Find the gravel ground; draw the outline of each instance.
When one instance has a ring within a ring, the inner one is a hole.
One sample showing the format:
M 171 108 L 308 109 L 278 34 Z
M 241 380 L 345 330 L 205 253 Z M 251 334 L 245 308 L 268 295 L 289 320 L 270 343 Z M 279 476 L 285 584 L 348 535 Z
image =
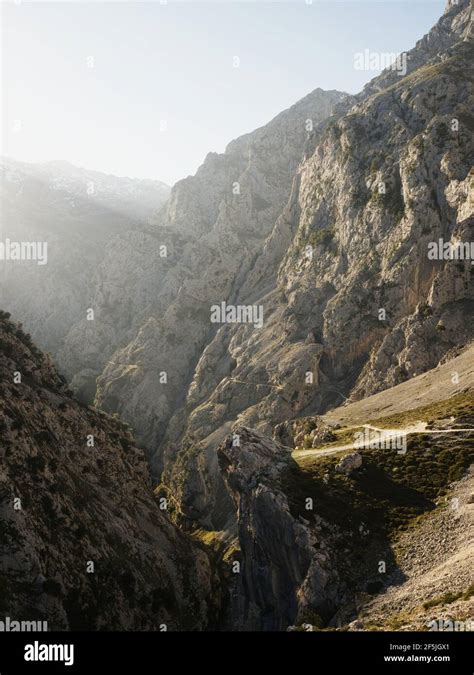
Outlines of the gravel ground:
M 369 627 L 390 630 L 434 630 L 436 625 L 428 623 L 441 620 L 449 622 L 442 625 L 442 630 L 451 630 L 450 621 L 458 621 L 457 629 L 474 629 L 474 597 L 464 600 L 460 599 L 450 603 L 444 602 L 425 609 L 422 603 L 439 598 L 449 592 L 454 594 L 463 593 L 474 583 L 473 565 L 474 559 L 474 465 L 471 465 L 469 472 L 462 480 L 454 484 L 449 494 L 435 511 L 424 517 L 416 528 L 403 534 L 397 544 L 396 552 L 399 564 L 398 578 L 391 579 L 394 584 L 364 607 L 361 618 L 351 624 L 351 630 L 360 630 Z

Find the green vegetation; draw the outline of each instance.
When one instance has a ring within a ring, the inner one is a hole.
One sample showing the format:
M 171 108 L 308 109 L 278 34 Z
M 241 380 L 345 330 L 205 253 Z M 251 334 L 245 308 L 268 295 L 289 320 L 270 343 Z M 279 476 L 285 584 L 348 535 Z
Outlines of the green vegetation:
M 382 627 L 382 625 L 377 629 L 380 630 L 399 631 L 400 629 L 409 624 L 413 619 L 412 613 L 405 611 L 399 613 L 388 617 L 386 622 Z
M 385 209 L 392 213 L 397 220 L 401 219 L 405 212 L 405 205 L 400 185 L 398 184 L 393 187 L 387 187 L 386 193 L 382 193 L 377 189 L 373 189 L 369 199 L 368 204 Z
M 446 419 L 452 417 L 460 417 L 474 414 L 474 395 L 473 390 L 461 393 L 450 398 L 423 406 L 387 416 L 370 420 L 369 423 L 380 428 L 401 428 L 420 421 L 424 421 L 428 422 L 434 420 Z
M 437 419 L 443 419 L 468 415 L 473 412 L 474 404 L 474 396 L 472 392 L 464 392 L 442 401 L 383 417 L 370 419 L 367 423 L 382 429 L 402 429 L 418 422 L 430 422 Z M 326 450 L 353 442 L 356 432 L 364 431 L 361 423 L 356 425 L 332 430 L 337 437 L 335 441 L 320 444 L 315 450 Z M 318 417 L 308 417 L 295 421 L 295 435 L 302 431 L 307 435 L 318 426 Z
M 329 245 L 332 241 L 335 234 L 335 230 L 334 226 L 322 228 L 312 232 L 311 233 L 308 239 L 308 244 L 314 247 L 321 246 L 325 247 Z
M 366 524 L 372 536 L 393 539 L 397 532 L 419 522 L 415 520 L 436 507 L 436 501 L 446 493 L 450 483 L 460 479 L 474 459 L 474 433 L 460 434 L 414 434 L 409 436 L 405 455 L 390 448 L 358 450 L 363 458 L 363 466 L 349 477 L 335 472 L 334 468 L 345 451 L 324 457 L 316 453 L 295 459 L 299 464 L 288 473 L 284 487 L 295 515 L 305 517 L 305 500 L 309 497 L 313 499 L 314 511 L 329 521 L 357 532 L 362 520 Z M 420 420 L 429 421 L 454 416 L 463 427 L 471 427 L 474 414 L 474 401 L 471 392 L 466 392 L 443 401 L 371 421 L 373 425 L 382 428 L 402 428 Z M 334 431 L 338 437 L 337 441 L 323 445 L 324 449 L 351 442 L 359 426 Z M 305 419 L 303 426 L 311 431 L 311 419 Z
M 427 609 L 440 605 L 450 604 L 458 600 L 469 600 L 474 594 L 474 584 L 471 584 L 466 591 L 460 591 L 456 593 L 451 592 L 447 592 L 440 596 L 434 598 L 424 603 L 422 608 Z
M 196 539 L 202 543 L 206 546 L 211 548 L 216 551 L 218 551 L 222 548 L 223 542 L 222 536 L 222 532 L 210 530 L 206 530 L 202 528 L 199 528 L 192 533 L 192 537 Z
M 211 550 L 217 557 L 225 562 L 231 562 L 240 549 L 237 538 L 229 543 L 228 539 L 222 531 L 211 530 L 207 530 L 203 528 L 198 528 L 191 533 L 192 538 L 204 545 L 206 548 Z

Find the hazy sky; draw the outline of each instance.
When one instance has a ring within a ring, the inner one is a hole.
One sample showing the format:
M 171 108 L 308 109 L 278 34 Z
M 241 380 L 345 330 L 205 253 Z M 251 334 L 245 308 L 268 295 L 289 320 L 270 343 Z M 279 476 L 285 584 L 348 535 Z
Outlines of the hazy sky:
M 147 2 L 18 2 L 2 5 L 2 154 L 26 161 L 63 159 L 88 168 L 135 177 L 160 179 L 170 184 L 195 171 L 209 151 L 223 151 L 228 141 L 261 125 L 317 87 L 356 92 L 378 72 L 354 70 L 354 54 L 365 50 L 398 53 L 414 46 L 443 12 L 445 0 L 349 2 L 308 0 L 217 2 L 154 0 Z

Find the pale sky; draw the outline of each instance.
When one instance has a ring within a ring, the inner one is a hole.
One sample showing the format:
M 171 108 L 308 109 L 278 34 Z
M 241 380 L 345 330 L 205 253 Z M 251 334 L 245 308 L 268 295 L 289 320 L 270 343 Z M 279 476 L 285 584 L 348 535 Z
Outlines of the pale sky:
M 2 5 L 2 121 L 1 154 L 25 161 L 66 160 L 83 167 L 124 176 L 159 179 L 170 184 L 196 171 L 209 151 L 222 152 L 229 141 L 260 126 L 317 87 L 356 92 L 378 72 L 354 69 L 354 54 L 364 51 L 399 53 L 413 47 L 442 14 L 446 0 L 326 1 L 310 0 L 217 2 L 154 0 L 148 2 L 80 1 L 32 2 L 18 1 Z

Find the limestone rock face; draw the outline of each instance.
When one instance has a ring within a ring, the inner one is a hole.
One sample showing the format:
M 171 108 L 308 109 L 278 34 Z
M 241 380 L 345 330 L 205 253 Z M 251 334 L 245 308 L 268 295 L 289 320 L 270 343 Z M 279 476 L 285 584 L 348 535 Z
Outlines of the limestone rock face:
M 164 630 L 205 629 L 215 590 L 207 556 L 173 526 L 154 496 L 143 451 L 137 448 L 128 428 L 118 420 L 76 401 L 48 357 L 38 350 L 27 335 L 2 312 L 0 316 L 0 522 L 2 533 L 0 548 L 0 575 L 2 611 L 17 619 L 47 620 L 49 629 L 116 630 Z
M 294 623 L 302 623 L 307 618 L 317 615 L 330 616 L 334 611 L 341 585 L 331 560 L 331 555 L 326 546 L 331 537 L 324 533 L 324 523 L 320 520 L 317 527 L 291 513 L 288 500 L 282 488 L 282 482 L 293 461 L 288 451 L 260 434 L 243 427 L 236 427 L 232 436 L 221 444 L 218 450 L 219 465 L 237 510 L 237 527 L 241 553 L 241 569 L 234 592 L 235 604 L 230 613 L 241 623 L 235 627 L 243 629 L 283 630 Z
M 335 430 L 321 418 L 332 407 L 404 384 L 455 354 L 474 337 L 473 261 L 444 256 L 444 243 L 469 248 L 474 239 L 472 158 L 474 154 L 472 5 L 466 0 L 448 4 L 438 24 L 407 54 L 407 73 L 385 71 L 356 96 L 317 90 L 255 132 L 233 141 L 223 154 L 209 153 L 196 175 L 179 182 L 151 223 L 130 228 L 127 221 L 106 220 L 106 237 L 93 255 L 94 274 L 77 259 L 71 269 L 77 286 L 65 284 L 58 308 L 45 311 L 45 324 L 58 327 L 53 350 L 79 399 L 75 399 L 52 365 L 24 333 L 0 315 L 0 506 L 4 528 L 0 553 L 0 588 L 10 588 L 9 610 L 47 618 L 55 628 L 205 628 L 214 609 L 232 628 L 278 630 L 305 623 L 340 626 L 357 612 L 358 594 L 379 587 L 372 562 L 391 550 L 380 508 L 398 523 L 397 499 L 404 507 L 431 508 L 431 495 L 397 483 L 391 458 L 355 453 L 305 472 L 291 460 L 290 447 L 317 454 L 318 444 L 336 442 Z M 227 609 L 220 602 L 221 584 L 206 555 L 160 509 L 158 494 L 173 500 L 173 519 L 196 538 L 201 528 L 238 541 L 241 572 L 226 580 Z M 223 302 L 262 310 L 264 324 L 211 322 L 211 308 Z M 144 454 L 123 424 L 107 413 L 117 413 L 132 426 L 151 459 L 155 478 L 162 478 L 158 493 L 153 493 Z M 48 299 L 63 276 L 63 268 L 45 281 L 40 293 Z M 20 292 L 17 303 L 32 317 L 31 278 L 28 304 Z M 308 514 L 303 505 L 310 491 L 318 509 Z M 84 309 L 93 308 L 93 320 L 87 320 Z M 358 564 L 367 551 L 367 569 Z
M 457 260 L 429 253 L 439 241 L 469 246 L 474 239 L 472 156 L 474 152 L 472 132 L 474 93 L 470 72 L 473 56 L 471 4 L 462 2 L 452 7 L 408 55 L 409 71 L 404 78 L 391 71 L 375 79 L 361 94 L 339 103 L 338 112 L 310 138 L 294 179 L 290 197 L 244 283 L 255 283 L 255 293 L 245 296 L 263 307 L 264 325 L 260 329 L 248 324 L 226 325 L 208 336 L 208 344 L 197 362 L 184 404 L 171 419 L 161 449 L 170 460 L 163 480 L 180 491 L 180 480 L 171 469 L 182 437 L 191 438 L 209 454 L 235 421 L 271 435 L 274 426 L 288 419 L 321 413 L 348 398 L 358 399 L 393 386 L 437 365 L 443 357 L 474 337 L 474 286 L 471 259 Z M 202 484 L 220 486 L 220 477 L 210 468 Z M 211 498 L 204 518 L 211 521 L 216 511 Z M 277 280 L 272 284 L 272 269 L 278 268 Z M 261 282 L 266 276 L 271 282 L 265 287 Z
M 244 288 L 245 279 L 289 196 L 294 174 L 303 154 L 310 126 L 317 127 L 345 97 L 341 92 L 316 90 L 263 127 L 230 143 L 224 154 L 210 153 L 196 175 L 177 183 L 172 190 L 170 200 L 157 218 L 154 245 L 149 241 L 151 258 L 161 245 L 167 246 L 167 256 L 158 264 L 145 263 L 147 269 L 155 269 L 155 277 L 146 291 L 152 302 L 147 305 L 140 298 L 144 280 L 132 275 L 131 291 L 123 301 L 134 310 L 129 326 L 113 331 L 117 324 L 115 313 L 120 311 L 120 304 L 104 303 L 96 298 L 101 318 L 96 327 L 77 326 L 66 345 L 66 351 L 79 355 L 81 345 L 85 355 L 82 368 L 90 368 L 90 355 L 96 368 L 106 365 L 97 382 L 97 403 L 106 410 L 117 411 L 133 425 L 140 439 L 153 450 L 161 443 L 170 417 L 182 403 L 193 371 L 219 326 L 210 322 L 211 306 L 224 300 L 234 304 L 251 293 L 259 293 L 268 280 L 260 279 Z M 157 474 L 163 466 L 161 449 L 154 458 Z M 107 287 L 113 271 L 104 268 L 102 286 Z M 126 266 L 120 265 L 116 271 L 130 281 Z M 210 373 L 210 383 L 215 381 L 216 373 Z M 82 366 L 76 361 L 73 371 Z M 196 391 L 192 394 L 198 399 L 200 392 Z
M 322 424 L 317 428 L 312 436 L 312 447 L 315 448 L 324 443 L 327 443 L 336 440 L 337 437 L 335 435 L 332 428 L 330 426 Z
M 472 197 L 473 110 L 474 92 L 470 70 L 473 58 L 471 2 L 463 0 L 450 6 L 433 29 L 408 52 L 406 76 L 388 69 L 355 96 L 316 90 L 262 128 L 231 142 L 224 154 L 210 153 L 196 175 L 177 183 L 150 227 L 123 232 L 111 242 L 91 286 L 80 287 L 96 318 L 69 324 L 58 359 L 77 394 L 108 412 L 117 412 L 132 426 L 152 458 L 155 477 L 161 477 L 180 505 L 179 512 L 184 521 L 216 529 L 235 526 L 235 513 L 217 463 L 216 449 L 236 423 L 269 435 L 284 421 L 319 414 L 346 399 L 357 399 L 384 390 L 433 367 L 474 336 L 474 290 L 472 261 L 429 257 L 430 247 L 438 241 L 466 244 L 474 240 Z M 263 327 L 249 323 L 211 323 L 211 307 L 222 302 L 251 305 L 263 310 Z

